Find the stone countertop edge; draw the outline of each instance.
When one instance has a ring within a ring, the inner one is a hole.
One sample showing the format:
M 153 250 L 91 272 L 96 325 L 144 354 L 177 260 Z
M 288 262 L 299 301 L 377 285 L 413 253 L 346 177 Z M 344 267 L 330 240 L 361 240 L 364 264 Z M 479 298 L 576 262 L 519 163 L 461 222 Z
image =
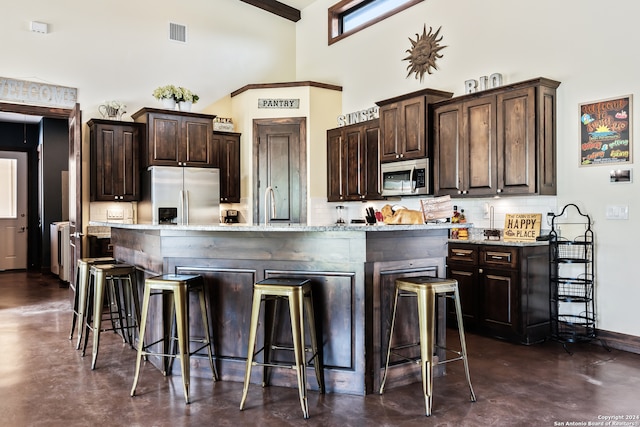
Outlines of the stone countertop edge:
M 124 229 L 141 230 L 164 230 L 187 231 L 216 231 L 241 232 L 252 231 L 263 232 L 267 231 L 282 232 L 314 232 L 337 231 L 363 231 L 372 232 L 424 230 L 439 230 L 455 228 L 469 228 L 474 226 L 468 222 L 461 227 L 459 223 L 454 225 L 450 223 L 419 224 L 411 225 L 389 225 L 385 224 L 377 225 L 356 224 L 342 225 L 271 225 L 220 224 L 210 225 L 174 225 L 146 224 L 141 223 L 137 224 L 128 224 L 94 221 L 90 221 L 90 226 L 104 226 Z
M 533 242 L 525 241 L 514 241 L 494 240 L 472 239 L 474 240 L 449 239 L 448 242 L 451 243 L 474 244 L 479 245 L 511 246 L 546 246 L 550 243 L 547 241 L 531 241 Z

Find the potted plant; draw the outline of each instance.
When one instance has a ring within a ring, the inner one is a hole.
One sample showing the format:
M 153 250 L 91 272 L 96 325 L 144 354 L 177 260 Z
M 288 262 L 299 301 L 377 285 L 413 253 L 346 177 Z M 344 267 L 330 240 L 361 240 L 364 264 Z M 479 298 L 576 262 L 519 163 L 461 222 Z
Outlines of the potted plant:
M 178 87 L 171 85 L 167 85 L 156 88 L 153 92 L 153 96 L 157 99 L 163 102 L 163 106 L 168 109 L 175 109 L 175 106 L 178 99 L 178 95 L 179 91 Z
M 199 99 L 199 96 L 188 89 L 183 87 L 178 87 L 177 90 L 176 101 L 178 102 L 180 111 L 190 111 L 192 104 L 196 103 Z
M 159 86 L 154 90 L 153 95 L 155 98 L 162 101 L 165 108 L 170 109 L 175 109 L 176 103 L 179 103 L 180 111 L 191 111 L 191 105 L 199 100 L 199 96 L 188 89 L 180 86 L 171 85 Z

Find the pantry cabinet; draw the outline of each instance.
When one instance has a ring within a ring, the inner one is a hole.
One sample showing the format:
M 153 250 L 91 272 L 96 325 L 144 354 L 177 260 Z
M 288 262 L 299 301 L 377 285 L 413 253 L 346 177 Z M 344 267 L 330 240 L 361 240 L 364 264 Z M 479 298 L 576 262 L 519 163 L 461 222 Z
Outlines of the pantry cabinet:
M 556 195 L 556 89 L 560 83 L 549 79 L 539 78 L 532 80 L 459 97 L 433 105 L 431 113 L 433 120 L 434 193 L 438 196 L 447 195 L 460 197 L 471 196 L 520 195 Z
M 381 147 L 380 158 L 382 162 L 389 162 L 409 159 L 424 158 L 429 155 L 429 133 L 430 125 L 427 113 L 429 105 L 442 100 L 451 98 L 452 93 L 429 89 L 419 91 L 375 103 L 381 108 L 379 112 L 381 136 Z
M 97 119 L 91 119 L 88 123 L 90 134 L 90 193 L 91 201 L 118 201 L 127 202 L 139 200 L 140 194 L 139 160 L 140 140 L 143 133 L 142 126 L 136 123 Z
M 226 132 L 221 132 L 217 131 L 212 134 L 213 149 L 216 157 L 215 163 L 220 170 L 220 203 L 240 203 L 240 133 Z
M 380 142 L 379 119 L 333 129 L 327 130 L 327 193 L 329 202 L 375 200 L 381 198 L 379 147 Z
M 148 108 L 143 108 L 132 115 L 134 121 L 145 125 L 146 135 L 144 142 L 143 159 L 143 166 L 176 166 L 199 167 L 214 167 L 217 161 L 212 142 L 213 123 L 214 115 L 185 112 Z
M 449 243 L 447 266 L 447 276 L 458 281 L 465 328 L 485 335 L 525 344 L 530 344 L 545 340 L 550 335 L 549 312 L 549 249 L 547 244 L 523 244 L 519 245 L 458 243 Z M 448 307 L 448 321 L 455 323 L 455 314 L 452 307 Z

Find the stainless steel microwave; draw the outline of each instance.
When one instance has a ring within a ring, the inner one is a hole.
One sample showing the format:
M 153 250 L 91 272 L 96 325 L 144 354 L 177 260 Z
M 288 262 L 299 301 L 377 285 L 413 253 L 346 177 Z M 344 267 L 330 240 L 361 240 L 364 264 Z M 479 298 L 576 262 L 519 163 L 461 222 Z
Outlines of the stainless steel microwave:
M 382 196 L 401 196 L 424 195 L 429 194 L 429 159 L 423 158 L 424 159 L 405 160 L 396 162 L 384 163 L 381 165 L 382 185 Z

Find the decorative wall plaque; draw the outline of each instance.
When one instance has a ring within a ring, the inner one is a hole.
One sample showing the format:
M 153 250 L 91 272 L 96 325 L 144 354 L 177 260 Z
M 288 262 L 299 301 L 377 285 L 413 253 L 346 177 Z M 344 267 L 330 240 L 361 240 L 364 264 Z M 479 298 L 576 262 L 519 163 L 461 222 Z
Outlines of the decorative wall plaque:
M 402 60 L 409 60 L 407 79 L 411 74 L 415 74 L 415 78 L 422 82 L 425 73 L 432 74 L 431 68 L 437 69 L 435 61 L 443 56 L 438 52 L 448 46 L 440 46 L 439 44 L 443 36 L 438 37 L 441 29 L 441 27 L 433 34 L 431 26 L 427 35 L 425 23 L 422 35 L 416 34 L 416 40 L 409 39 L 412 45 L 412 47 L 406 51 L 410 55 Z

